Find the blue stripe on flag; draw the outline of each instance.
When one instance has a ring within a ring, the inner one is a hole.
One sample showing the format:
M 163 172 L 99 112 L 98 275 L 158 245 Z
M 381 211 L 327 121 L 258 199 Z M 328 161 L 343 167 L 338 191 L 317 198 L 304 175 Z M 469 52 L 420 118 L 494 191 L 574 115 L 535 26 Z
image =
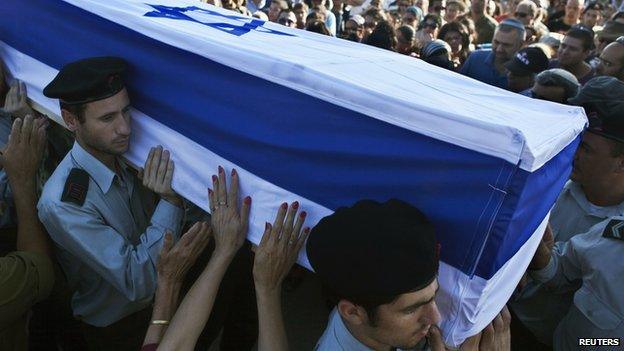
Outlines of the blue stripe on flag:
M 528 173 L 505 161 L 433 139 L 366 116 L 228 67 L 160 42 L 64 2 L 44 0 L 4 0 L 1 4 L 0 36 L 7 44 L 36 59 L 58 69 L 68 62 L 91 56 L 114 55 L 124 57 L 129 63 L 130 94 L 135 107 L 212 151 L 264 179 L 331 209 L 365 198 L 383 200 L 394 197 L 403 199 L 422 209 L 435 223 L 442 246 L 442 260 L 468 274 L 474 273 L 488 280 L 514 253 L 526 237 L 506 244 L 511 224 L 498 221 L 499 215 L 530 204 L 522 204 L 523 198 L 513 203 L 508 200 L 509 191 L 523 192 L 530 178 Z M 542 205 L 538 210 L 516 220 L 527 231 L 548 212 Z M 544 182 L 537 182 L 535 191 L 546 192 L 542 185 L 560 182 L 560 172 L 554 166 Z M 572 156 L 562 152 L 556 164 L 569 164 Z

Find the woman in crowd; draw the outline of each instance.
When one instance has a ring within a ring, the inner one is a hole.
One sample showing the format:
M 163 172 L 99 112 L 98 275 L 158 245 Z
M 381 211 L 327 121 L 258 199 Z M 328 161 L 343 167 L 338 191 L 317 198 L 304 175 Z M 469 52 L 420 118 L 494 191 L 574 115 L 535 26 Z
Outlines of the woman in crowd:
M 470 48 L 470 35 L 466 26 L 459 22 L 450 22 L 442 26 L 438 35 L 438 39 L 441 39 L 448 43 L 451 49 L 451 58 L 457 68 L 461 67 L 467 58 L 471 51 Z

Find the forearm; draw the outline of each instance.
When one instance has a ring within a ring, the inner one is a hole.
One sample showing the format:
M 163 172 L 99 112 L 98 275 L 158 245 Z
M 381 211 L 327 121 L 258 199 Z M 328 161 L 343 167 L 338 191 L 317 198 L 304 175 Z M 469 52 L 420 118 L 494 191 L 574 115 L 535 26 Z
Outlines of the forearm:
M 214 253 L 205 269 L 184 298 L 172 320 L 164 336 L 158 349 L 161 350 L 193 350 L 196 342 L 204 327 L 210 315 L 222 279 L 234 255 L 221 255 Z
M 34 176 L 33 179 L 15 179 L 10 176 L 9 181 L 13 193 L 18 221 L 17 250 L 43 253 L 52 259 L 52 253 L 48 237 L 38 217 L 36 205 L 37 201 Z
M 257 299 L 259 323 L 258 351 L 284 351 L 288 350 L 288 342 L 283 321 L 281 306 L 281 295 L 279 290 L 269 291 L 265 292 L 260 289 L 256 288 L 257 294 Z
M 171 282 L 164 280 L 160 280 L 156 291 L 152 316 L 152 321 L 158 320 L 171 321 L 177 307 L 181 284 L 178 282 Z M 143 344 L 158 344 L 160 341 L 167 328 L 167 325 L 157 324 L 150 324 Z

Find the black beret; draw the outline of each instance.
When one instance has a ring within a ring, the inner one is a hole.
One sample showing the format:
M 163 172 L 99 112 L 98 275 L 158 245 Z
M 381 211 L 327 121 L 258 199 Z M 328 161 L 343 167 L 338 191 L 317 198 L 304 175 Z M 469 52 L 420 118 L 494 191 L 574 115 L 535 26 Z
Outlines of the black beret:
M 405 202 L 394 199 L 382 204 L 371 200 L 362 200 L 350 207 L 339 208 L 335 213 L 322 219 L 312 230 L 309 237 L 306 250 L 310 263 L 324 284 L 335 294 L 343 298 L 371 297 L 378 296 L 382 297 L 395 296 L 424 288 L 434 280 L 438 271 L 438 254 L 433 226 L 422 212 Z
M 624 142 L 624 83 L 613 77 L 603 76 L 593 78 L 584 85 L 575 97 L 568 99 L 569 103 L 583 107 L 588 117 L 589 123 L 588 131 L 617 141 Z
M 44 95 L 50 98 L 55 98 L 59 99 L 63 102 L 71 105 L 82 104 L 107 98 L 114 95 L 124 88 L 123 75 L 126 69 L 126 63 L 123 59 L 115 57 L 97 57 L 85 59 L 70 63 L 64 66 L 53 80 L 43 90 Z

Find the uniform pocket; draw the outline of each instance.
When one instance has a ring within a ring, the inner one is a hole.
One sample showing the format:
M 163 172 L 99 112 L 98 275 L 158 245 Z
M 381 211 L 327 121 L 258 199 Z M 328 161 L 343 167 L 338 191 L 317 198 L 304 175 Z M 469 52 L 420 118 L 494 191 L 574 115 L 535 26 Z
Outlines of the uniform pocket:
M 604 330 L 612 330 L 618 327 L 622 321 L 622 319 L 614 309 L 600 299 L 591 291 L 584 286 L 583 285 L 576 293 L 574 297 L 574 303 L 577 307 L 585 316 L 588 319 L 598 328 Z

